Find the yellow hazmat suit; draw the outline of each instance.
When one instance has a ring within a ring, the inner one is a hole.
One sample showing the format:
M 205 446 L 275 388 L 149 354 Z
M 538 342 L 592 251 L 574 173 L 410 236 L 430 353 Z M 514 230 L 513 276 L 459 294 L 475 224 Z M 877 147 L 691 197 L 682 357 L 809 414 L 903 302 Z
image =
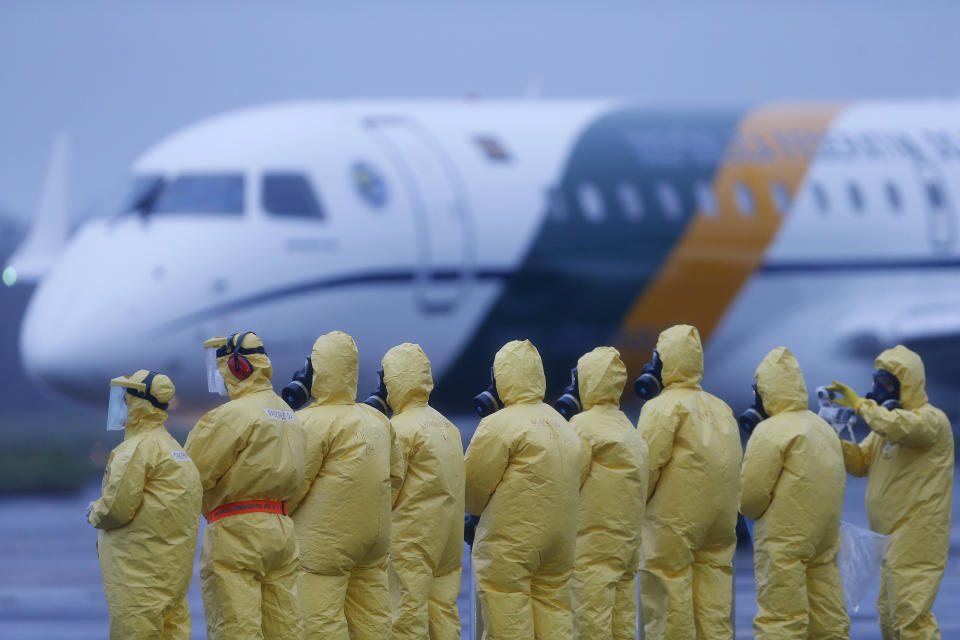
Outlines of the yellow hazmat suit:
M 894 374 L 900 382 L 900 401 L 903 408 L 890 411 L 879 406 L 872 400 L 861 400 L 856 408 L 872 431 L 860 444 L 842 441 L 844 460 L 848 472 L 859 477 L 869 474 L 866 503 L 871 529 L 891 537 L 882 568 L 877 606 L 883 638 L 923 639 L 940 637 L 940 632 L 931 610 L 948 558 L 951 515 L 954 457 L 953 435 L 949 421 L 943 412 L 929 404 L 925 391 L 925 371 L 919 356 L 902 345 L 881 353 L 876 359 L 875 366 Z
M 202 489 L 196 468 L 180 445 L 165 429 L 167 413 L 147 400 L 127 394 L 128 417 L 124 440 L 111 454 L 102 488 L 102 496 L 92 506 L 88 522 L 100 530 L 97 544 L 110 616 L 110 639 L 115 640 L 140 639 L 189 639 L 191 630 L 190 613 L 186 597 L 191 578 L 199 524 Z M 174 386 L 166 375 L 158 374 L 151 381 L 150 393 L 161 403 L 168 403 L 174 396 Z M 143 382 L 150 372 L 141 370 L 129 377 L 132 382 Z
M 379 640 L 390 637 L 391 618 L 388 592 L 387 561 L 390 544 L 392 498 L 402 478 L 402 466 L 395 447 L 390 422 L 381 412 L 356 401 L 359 353 L 351 336 L 336 330 L 317 338 L 310 356 L 314 373 L 311 388 L 312 404 L 297 413 L 307 432 L 305 482 L 290 506 L 301 548 L 299 587 L 308 638 L 331 640 Z
M 290 501 L 295 495 L 303 477 L 305 440 L 303 429 L 286 403 L 275 394 L 270 381 L 273 369 L 265 352 L 244 354 L 254 371 L 242 381 L 228 367 L 228 355 L 216 358 L 231 400 L 205 414 L 189 434 L 185 447 L 197 466 L 204 487 L 203 512 L 210 521 L 204 532 L 200 560 L 201 585 L 208 635 L 211 640 L 227 640 L 271 638 L 302 638 L 303 622 L 296 586 L 298 551 L 293 522 L 287 515 L 256 510 L 261 505 Z M 242 336 L 241 353 L 263 348 L 260 338 L 249 332 Z M 232 514 L 217 518 L 214 512 L 220 507 Z
M 581 448 L 577 434 L 555 410 L 543 403 L 545 380 L 541 358 L 533 345 L 527 341 L 510 341 L 494 356 L 495 385 L 505 407 L 481 421 L 466 452 L 466 511 L 480 517 L 472 552 L 474 574 L 486 624 L 486 640 L 553 639 L 573 637 L 569 583 L 574 567 L 579 480 L 581 472 Z
M 649 485 L 642 539 L 646 566 L 641 572 L 641 599 L 647 640 L 699 637 L 719 640 L 732 638 L 732 562 L 736 544 L 737 486 L 742 454 L 738 426 L 728 405 L 700 388 L 704 362 L 698 329 L 688 325 L 678 325 L 661 332 L 656 347 L 663 363 L 663 393 L 644 404 L 637 427 L 649 446 Z
M 610 347 L 599 347 L 581 357 L 578 362 L 579 390 L 583 411 L 572 418 L 571 424 L 580 437 L 584 452 L 590 456 L 590 464 L 581 483 L 573 594 L 577 635 L 582 640 L 633 640 L 637 637 L 636 620 L 637 609 L 636 574 L 641 555 L 641 534 L 648 482 L 648 445 L 619 408 L 620 398 L 627 379 L 626 369 L 617 351 Z
M 754 429 L 746 449 L 740 480 L 740 509 L 744 516 L 755 520 L 754 560 L 759 612 L 754 621 L 754 638 L 759 639 L 845 639 L 849 637 L 849 623 L 837 563 L 840 540 L 840 524 L 845 484 L 842 452 L 836 433 L 826 422 L 808 410 L 808 394 L 797 360 L 789 350 L 780 346 L 770 352 L 756 370 L 757 389 L 768 417 Z
M 405 465 L 404 481 L 393 505 L 392 536 L 389 571 L 393 611 L 393 640 L 460 640 L 460 626 L 457 602 L 460 586 L 464 517 L 464 470 L 463 449 L 459 430 L 441 414 L 427 404 L 433 385 L 430 362 L 418 345 L 405 343 L 388 350 L 382 361 L 388 403 L 394 412 L 391 420 Z

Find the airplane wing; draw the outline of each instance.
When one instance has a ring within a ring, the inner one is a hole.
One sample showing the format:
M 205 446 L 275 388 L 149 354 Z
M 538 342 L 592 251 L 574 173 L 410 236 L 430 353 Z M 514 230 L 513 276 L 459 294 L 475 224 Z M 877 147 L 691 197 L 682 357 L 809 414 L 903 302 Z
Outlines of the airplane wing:
M 842 321 L 837 335 L 838 345 L 843 351 L 875 355 L 881 349 L 890 345 L 901 344 L 921 351 L 928 347 L 956 342 L 960 345 L 960 298 L 937 301 L 905 301 L 891 306 L 889 299 L 882 304 L 860 307 L 853 315 Z

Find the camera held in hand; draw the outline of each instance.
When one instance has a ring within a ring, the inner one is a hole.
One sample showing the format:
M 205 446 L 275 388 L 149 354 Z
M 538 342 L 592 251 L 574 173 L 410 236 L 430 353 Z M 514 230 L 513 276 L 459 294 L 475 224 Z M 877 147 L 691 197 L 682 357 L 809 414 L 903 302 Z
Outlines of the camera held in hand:
M 819 410 L 818 415 L 828 423 L 839 433 L 845 428 L 849 430 L 852 437 L 852 430 L 857 420 L 856 412 L 852 408 L 839 405 L 834 402 L 837 397 L 836 393 L 830 390 L 825 386 L 819 386 L 816 391 L 819 405 Z

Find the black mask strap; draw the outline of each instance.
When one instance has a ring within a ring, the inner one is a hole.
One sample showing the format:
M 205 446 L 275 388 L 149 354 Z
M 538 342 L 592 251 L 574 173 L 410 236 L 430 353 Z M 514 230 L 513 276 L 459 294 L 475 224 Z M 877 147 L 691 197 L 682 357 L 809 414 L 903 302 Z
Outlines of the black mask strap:
M 147 400 L 155 407 L 161 410 L 167 410 L 169 403 L 167 402 L 161 402 L 151 393 L 152 383 L 153 380 L 157 374 L 151 370 L 143 381 L 146 390 L 142 392 L 132 389 L 126 389 L 127 393 L 136 397 Z
M 233 335 L 222 347 L 218 348 L 216 354 L 218 358 L 230 355 L 235 352 L 240 355 L 261 354 L 266 354 L 265 348 L 262 345 L 258 347 L 244 348 L 241 345 L 244 338 L 253 332 L 245 332 Z

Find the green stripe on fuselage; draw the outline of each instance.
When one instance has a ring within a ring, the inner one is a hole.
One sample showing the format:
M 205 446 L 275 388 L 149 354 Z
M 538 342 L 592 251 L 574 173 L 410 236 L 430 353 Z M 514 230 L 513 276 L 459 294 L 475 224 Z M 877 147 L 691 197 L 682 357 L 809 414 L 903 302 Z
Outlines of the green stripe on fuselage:
M 548 400 L 569 382 L 569 372 L 582 354 L 598 345 L 610 344 L 629 308 L 649 284 L 695 214 L 697 185 L 711 183 L 740 119 L 740 112 L 696 112 L 635 109 L 614 111 L 591 124 L 576 141 L 559 184 L 550 198 L 546 198 L 541 226 L 521 266 L 506 279 L 503 292 L 438 388 L 448 392 L 438 400 L 461 408 L 469 405 L 469 398 L 489 385 L 489 368 L 498 349 L 508 340 L 529 338 L 541 352 L 547 378 Z M 595 189 L 602 195 L 602 215 L 584 212 L 584 191 Z M 642 198 L 642 216 L 632 215 L 622 190 L 632 189 Z M 673 214 L 668 208 L 675 195 L 677 208 Z

